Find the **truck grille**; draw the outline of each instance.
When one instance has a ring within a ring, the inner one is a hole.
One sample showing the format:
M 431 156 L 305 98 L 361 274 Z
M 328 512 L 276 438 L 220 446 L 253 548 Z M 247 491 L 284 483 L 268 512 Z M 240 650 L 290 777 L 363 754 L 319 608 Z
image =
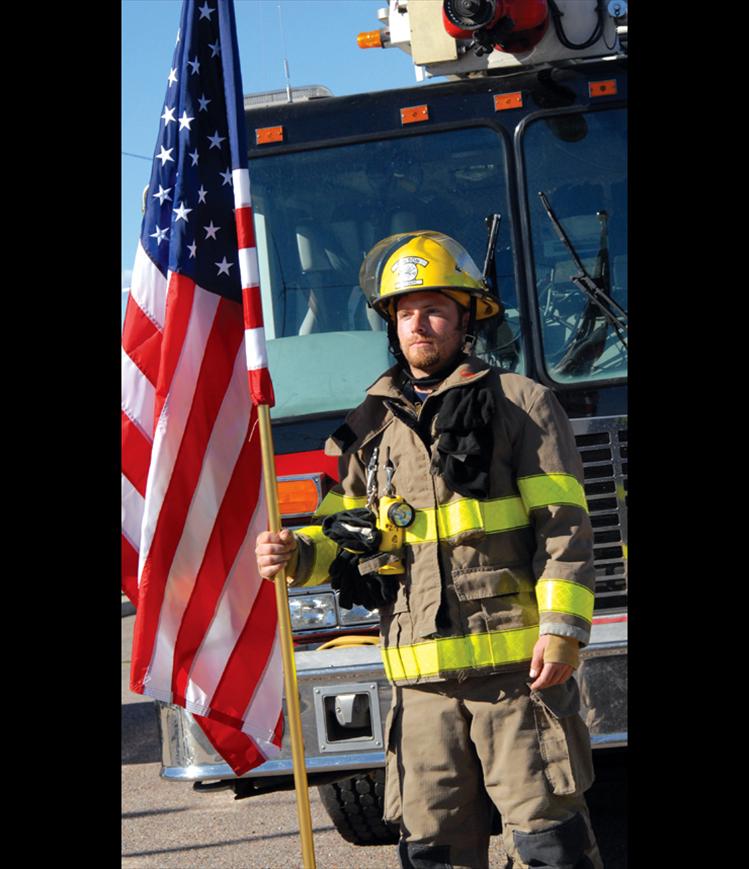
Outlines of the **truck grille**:
M 627 546 L 626 523 L 627 475 L 627 436 L 626 419 L 617 417 L 591 420 L 573 420 L 573 427 L 584 470 L 584 486 L 594 533 L 594 545 L 596 577 L 596 604 L 598 608 L 622 605 L 626 601 L 627 585 Z

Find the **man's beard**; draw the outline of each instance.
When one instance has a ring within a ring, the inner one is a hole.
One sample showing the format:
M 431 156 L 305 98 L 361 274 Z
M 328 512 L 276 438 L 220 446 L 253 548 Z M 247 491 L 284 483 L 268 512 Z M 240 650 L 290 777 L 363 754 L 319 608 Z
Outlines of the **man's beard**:
M 425 345 L 417 347 L 409 347 L 406 357 L 410 365 L 421 370 L 427 370 L 441 364 L 443 360 L 437 347 L 433 345 Z

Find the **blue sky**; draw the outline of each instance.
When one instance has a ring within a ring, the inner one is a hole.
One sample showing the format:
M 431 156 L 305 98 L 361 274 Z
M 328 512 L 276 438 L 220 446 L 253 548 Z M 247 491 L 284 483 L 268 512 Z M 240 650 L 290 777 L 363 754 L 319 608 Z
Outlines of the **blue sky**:
M 357 33 L 381 28 L 376 10 L 387 5 L 387 0 L 235 0 L 235 7 L 244 93 L 285 88 L 284 45 L 292 86 L 322 84 L 338 95 L 415 85 L 415 73 L 409 56 L 397 48 L 361 50 L 356 43 Z M 180 15 L 181 0 L 122 0 L 122 195 L 121 208 L 122 242 L 122 287 L 127 286 L 140 230 L 142 192 L 148 181 Z

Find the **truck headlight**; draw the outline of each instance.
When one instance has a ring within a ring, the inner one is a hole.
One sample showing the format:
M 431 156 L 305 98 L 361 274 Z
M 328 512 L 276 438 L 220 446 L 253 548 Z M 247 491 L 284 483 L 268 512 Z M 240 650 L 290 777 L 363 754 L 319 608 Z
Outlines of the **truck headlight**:
M 316 629 L 336 626 L 336 616 L 334 594 L 320 594 L 318 595 L 303 595 L 290 598 L 289 603 L 292 630 L 303 630 Z
M 339 616 L 341 625 L 366 624 L 376 624 L 380 621 L 379 610 L 370 610 L 360 605 L 356 605 L 350 609 L 345 609 L 339 605 Z

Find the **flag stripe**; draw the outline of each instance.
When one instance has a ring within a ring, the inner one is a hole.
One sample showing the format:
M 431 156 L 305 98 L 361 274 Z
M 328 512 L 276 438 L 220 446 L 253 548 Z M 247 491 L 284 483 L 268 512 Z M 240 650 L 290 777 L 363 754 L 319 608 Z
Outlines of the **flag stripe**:
M 137 569 L 138 571 L 138 552 L 124 536 L 121 537 L 121 556 L 122 588 L 125 593 L 131 602 L 137 606 L 138 598 Z
M 154 413 L 155 391 L 154 387 L 127 354 L 123 350 L 121 366 L 122 390 L 122 411 L 126 414 L 133 424 L 137 426 L 148 441 L 152 441 L 154 425 Z
M 233 169 L 232 175 L 234 195 L 235 208 L 239 209 L 247 206 L 251 206 L 251 183 L 248 168 Z
M 201 325 L 202 320 L 191 317 L 192 308 L 196 285 L 193 281 L 177 273 L 172 273 L 169 279 L 164 330 L 169 339 L 163 342 L 159 373 L 156 386 L 156 399 L 154 411 L 156 421 L 160 417 L 164 402 L 171 386 L 172 379 L 184 347 L 189 326 L 196 322 Z
M 254 230 L 254 226 L 251 206 L 247 205 L 236 209 L 236 214 L 238 246 L 240 249 L 255 248 L 256 244 Z
M 204 453 L 224 395 L 228 387 L 242 334 L 241 313 L 235 303 L 221 298 L 216 309 L 216 315 L 211 325 L 204 356 L 196 382 L 193 400 L 163 502 L 158 512 L 152 539 L 142 568 L 140 586 L 151 585 L 158 589 L 158 597 L 163 600 L 167 581 L 200 473 Z M 145 675 L 155 647 L 159 615 L 151 609 L 135 627 L 134 642 L 138 643 L 140 651 L 139 660 L 133 660 L 132 683 L 142 689 Z M 147 522 L 150 517 L 145 517 L 144 530 Z
M 256 535 L 267 528 L 267 513 L 264 496 L 259 485 L 257 504 L 246 534 L 231 570 L 227 576 L 221 598 L 216 605 L 211 623 L 206 631 L 204 641 L 192 664 L 189 679 L 185 691 L 186 699 L 201 711 L 212 705 L 212 699 L 218 685 L 221 673 L 226 660 L 226 652 L 236 645 L 249 618 L 260 587 L 266 582 L 261 579 L 256 568 L 254 551 Z
M 122 534 L 137 550 L 140 540 L 140 533 L 145 502 L 144 498 L 123 474 L 121 478 L 122 498 Z
M 123 411 L 121 417 L 121 428 L 122 448 L 121 453 L 122 471 L 141 496 L 145 497 L 152 443 Z
M 157 380 L 161 347 L 162 333 L 153 322 L 141 309 L 130 293 L 128 299 L 122 337 L 122 343 L 124 351 L 147 378 L 154 386 Z
M 278 727 L 277 710 L 281 707 L 283 696 L 283 683 L 275 675 L 282 670 L 282 653 L 279 633 L 277 629 L 273 646 L 264 672 L 255 691 L 247 705 L 244 715 L 245 724 L 243 730 L 253 736 L 261 750 L 270 755 L 276 754 L 274 746 L 280 747 L 280 739 L 276 736 Z
M 191 321 L 169 399 L 168 412 L 157 426 L 157 439 L 152 450 L 152 456 L 147 487 L 149 504 L 146 515 L 141 546 L 141 562 L 147 556 L 153 535 L 156 520 L 163 504 L 166 491 L 173 474 L 176 460 L 185 432 L 189 415 L 194 401 L 198 376 L 205 361 L 207 339 L 221 299 L 215 295 L 196 288 Z
M 130 294 L 138 306 L 158 328 L 163 330 L 165 319 L 165 311 L 167 287 L 167 280 L 150 258 L 139 241 L 136 251 L 136 255 L 131 277 L 131 283 Z
M 268 369 L 264 367 L 254 370 L 248 371 L 249 389 L 255 403 L 260 404 L 265 404 L 271 407 L 275 404 L 272 382 Z
M 245 345 L 248 370 L 252 370 L 267 367 L 267 350 L 264 338 L 264 333 L 262 327 L 245 330 Z
M 237 776 L 241 776 L 252 768 L 264 762 L 266 758 L 248 735 L 217 720 L 195 715 L 195 719 L 214 745 L 220 746 L 221 754 L 230 765 Z
M 249 247 L 238 250 L 238 255 L 242 288 L 259 285 L 259 270 L 257 256 L 257 252 L 255 247 Z
M 263 323 L 262 306 L 260 294 L 260 289 L 258 285 L 243 288 L 244 318 L 244 324 L 246 329 L 255 329 L 263 327 Z

